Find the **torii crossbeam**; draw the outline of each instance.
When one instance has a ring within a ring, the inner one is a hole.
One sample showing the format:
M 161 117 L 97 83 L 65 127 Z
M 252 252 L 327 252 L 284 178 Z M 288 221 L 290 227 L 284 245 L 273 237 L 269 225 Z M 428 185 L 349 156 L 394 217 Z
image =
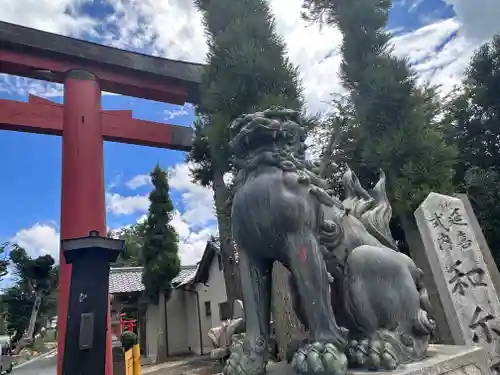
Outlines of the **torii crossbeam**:
M 101 109 L 101 91 L 105 91 L 159 101 L 182 105 L 186 102 L 197 104 L 199 82 L 203 71 L 203 65 L 163 59 L 103 46 L 7 23 L 0 21 L 0 73 L 4 73 L 64 83 L 64 104 L 56 104 L 48 100 L 33 96 L 26 102 L 0 100 L 0 130 L 6 130 L 62 136 L 62 170 L 61 239 L 84 237 L 93 229 L 106 234 L 106 215 L 103 164 L 103 140 L 188 151 L 191 145 L 192 131 L 190 127 L 175 126 L 134 119 L 131 111 L 106 111 Z M 71 268 L 61 254 L 58 296 L 58 375 L 62 373 Z M 106 375 L 112 375 L 111 337 L 110 320 L 108 315 L 108 332 L 106 356 Z

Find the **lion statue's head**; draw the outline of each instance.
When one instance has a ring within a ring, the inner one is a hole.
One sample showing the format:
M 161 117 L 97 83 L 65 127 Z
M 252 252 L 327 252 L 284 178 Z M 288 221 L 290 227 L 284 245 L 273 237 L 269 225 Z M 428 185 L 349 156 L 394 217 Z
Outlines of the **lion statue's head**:
M 285 157 L 290 154 L 295 158 L 300 160 L 304 158 L 305 146 L 305 133 L 304 128 L 301 124 L 300 113 L 296 111 L 285 109 L 269 109 L 264 111 L 251 114 L 245 114 L 240 116 L 231 123 L 230 130 L 230 140 L 229 145 L 236 159 L 240 161 L 240 165 L 250 165 L 254 159 L 260 155 L 264 155 L 278 157 Z

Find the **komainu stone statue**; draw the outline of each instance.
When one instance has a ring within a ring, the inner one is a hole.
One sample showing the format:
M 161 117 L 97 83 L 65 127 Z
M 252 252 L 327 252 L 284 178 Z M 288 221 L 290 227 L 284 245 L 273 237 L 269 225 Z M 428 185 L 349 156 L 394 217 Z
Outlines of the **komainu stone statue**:
M 235 300 L 233 308 L 233 317 L 222 322 L 221 326 L 211 328 L 208 332 L 208 336 L 214 348 L 210 353 L 210 357 L 224 363 L 230 354 L 230 349 L 233 339 L 238 339 L 234 336 L 243 332 L 245 328 L 245 319 L 242 302 L 241 300 Z
M 259 375 L 265 373 L 268 356 L 272 262 L 279 261 L 291 271 L 290 283 L 296 314 L 308 331 L 308 339 L 294 354 L 291 364 L 296 373 L 303 375 L 345 375 L 348 367 L 393 370 L 400 364 L 423 359 L 435 324 L 427 315 L 429 304 L 426 290 L 422 282 L 422 272 L 409 257 L 399 252 L 389 230 L 391 208 L 385 193 L 385 176 L 381 173 L 380 180 L 370 193 L 363 189 L 354 173 L 348 169 L 343 178 L 346 199 L 342 202 L 330 192 L 328 184 L 319 174 L 320 163 L 305 160 L 305 134 L 298 112 L 288 110 L 268 110 L 240 116 L 231 125 L 230 146 L 234 154 L 237 172 L 232 203 L 232 223 L 233 237 L 240 250 L 239 259 L 246 326 L 244 340 L 235 340 L 224 370 L 225 375 Z

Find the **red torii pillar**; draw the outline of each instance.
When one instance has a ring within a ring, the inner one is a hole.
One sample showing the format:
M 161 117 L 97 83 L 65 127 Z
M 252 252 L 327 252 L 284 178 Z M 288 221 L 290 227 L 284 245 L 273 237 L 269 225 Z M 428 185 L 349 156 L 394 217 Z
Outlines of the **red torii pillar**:
M 30 95 L 28 103 L 0 99 L 0 129 L 43 134 L 62 135 L 62 186 L 61 209 L 61 239 L 67 239 L 87 236 L 90 230 L 97 230 L 103 236 L 106 232 L 106 213 L 103 162 L 103 140 L 111 140 L 127 143 L 174 149 L 183 147 L 173 145 L 173 138 L 178 137 L 180 144 L 185 136 L 183 132 L 175 129 L 181 127 L 134 119 L 131 111 L 101 111 L 101 91 L 98 78 L 93 74 L 84 70 L 75 69 L 67 72 L 64 82 L 64 104 L 57 104 L 41 98 Z M 71 273 L 71 266 L 66 264 L 62 252 L 60 252 L 60 270 L 58 296 L 58 374 L 62 373 Z M 113 371 L 112 363 L 110 317 L 108 312 L 108 326 L 106 362 L 106 375 L 112 375 Z
M 83 237 L 91 230 L 96 230 L 104 237 L 107 231 L 104 175 L 103 164 L 104 160 L 103 141 L 101 129 L 101 92 L 96 77 L 85 71 L 74 70 L 68 72 L 64 84 L 63 128 L 62 145 L 62 180 L 61 203 L 61 221 L 60 232 L 61 240 Z M 58 374 L 62 372 L 71 276 L 71 265 L 66 264 L 61 246 L 60 251 L 60 278 L 58 294 Z M 108 318 L 106 344 L 106 375 L 113 373 L 111 338 L 111 322 L 108 302 Z

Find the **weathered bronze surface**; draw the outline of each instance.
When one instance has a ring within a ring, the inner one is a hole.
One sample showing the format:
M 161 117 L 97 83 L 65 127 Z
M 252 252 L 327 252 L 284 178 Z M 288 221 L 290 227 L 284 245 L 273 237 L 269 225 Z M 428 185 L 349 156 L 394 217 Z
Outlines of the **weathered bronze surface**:
M 290 270 L 295 312 L 308 331 L 308 339 L 299 346 L 290 362 L 297 374 L 345 375 L 348 367 L 391 370 L 400 364 L 423 359 L 435 324 L 428 316 L 429 303 L 426 290 L 422 282 L 422 272 L 409 257 L 399 252 L 389 230 L 392 211 L 385 192 L 385 176 L 381 171 L 379 183 L 369 192 L 363 189 L 353 171 L 348 169 L 342 178 L 346 198 L 341 202 L 329 189 L 328 183 L 319 174 L 320 161 L 311 162 L 305 159 L 305 135 L 299 113 L 291 110 L 268 110 L 241 116 L 232 123 L 230 144 L 237 169 L 232 206 L 232 221 L 233 237 L 239 248 L 239 263 L 245 312 L 246 333 L 243 340 L 234 340 L 224 373 L 228 375 L 247 374 L 256 375 L 265 374 L 268 357 L 269 326 L 272 264 L 277 260 Z

